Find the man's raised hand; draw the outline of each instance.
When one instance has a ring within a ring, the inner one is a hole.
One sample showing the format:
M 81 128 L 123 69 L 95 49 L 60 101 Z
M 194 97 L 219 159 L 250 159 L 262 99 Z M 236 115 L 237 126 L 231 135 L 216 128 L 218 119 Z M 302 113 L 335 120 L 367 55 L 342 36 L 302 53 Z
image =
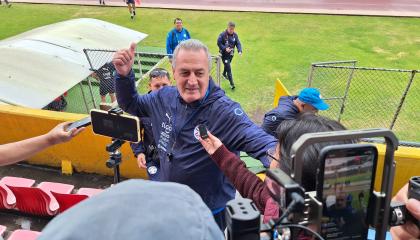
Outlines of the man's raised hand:
M 128 75 L 131 70 L 132 66 L 134 63 L 135 51 L 136 47 L 136 43 L 131 43 L 130 48 L 128 49 L 123 49 L 118 51 L 114 54 L 113 59 L 112 61 L 118 74 L 125 77 L 128 76 Z

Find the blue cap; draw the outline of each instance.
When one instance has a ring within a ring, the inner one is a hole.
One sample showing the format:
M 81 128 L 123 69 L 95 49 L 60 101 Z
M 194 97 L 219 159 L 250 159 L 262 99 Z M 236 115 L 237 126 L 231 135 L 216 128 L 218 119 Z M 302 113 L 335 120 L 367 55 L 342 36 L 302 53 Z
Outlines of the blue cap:
M 305 88 L 299 93 L 298 98 L 299 100 L 306 104 L 310 104 L 311 105 L 315 108 L 319 110 L 327 110 L 329 107 L 329 105 L 322 100 L 321 97 L 319 90 L 315 88 Z

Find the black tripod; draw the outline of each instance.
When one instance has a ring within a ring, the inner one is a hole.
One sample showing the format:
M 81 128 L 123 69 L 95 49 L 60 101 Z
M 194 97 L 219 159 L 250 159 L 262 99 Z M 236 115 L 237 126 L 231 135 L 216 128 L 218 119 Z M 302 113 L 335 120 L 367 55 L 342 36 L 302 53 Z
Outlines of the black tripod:
M 109 153 L 110 157 L 106 162 L 106 166 L 109 168 L 113 168 L 114 172 L 114 184 L 116 184 L 120 182 L 120 170 L 119 166 L 121 162 L 122 156 L 121 151 L 120 153 L 119 149 L 125 141 L 112 138 L 112 143 L 107 145 L 105 150 Z

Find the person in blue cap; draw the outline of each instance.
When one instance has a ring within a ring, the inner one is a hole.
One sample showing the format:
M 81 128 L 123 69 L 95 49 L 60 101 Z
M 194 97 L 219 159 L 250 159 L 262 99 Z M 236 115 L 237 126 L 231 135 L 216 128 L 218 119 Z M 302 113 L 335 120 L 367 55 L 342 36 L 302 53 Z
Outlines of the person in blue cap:
M 296 96 L 285 96 L 280 98 L 277 107 L 265 114 L 263 121 L 262 127 L 265 132 L 274 136 L 277 128 L 282 121 L 287 120 L 296 119 L 298 113 L 307 111 L 316 112 L 320 110 L 327 110 L 329 107 L 329 105 L 323 101 L 320 93 L 318 89 L 314 88 L 305 88 Z

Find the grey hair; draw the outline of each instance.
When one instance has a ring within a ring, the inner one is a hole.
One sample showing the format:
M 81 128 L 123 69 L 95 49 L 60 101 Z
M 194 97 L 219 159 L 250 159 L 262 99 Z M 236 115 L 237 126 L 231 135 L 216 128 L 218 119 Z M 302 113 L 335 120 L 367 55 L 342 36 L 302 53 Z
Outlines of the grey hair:
M 196 39 L 188 39 L 190 40 L 183 41 L 177 45 L 177 46 L 174 51 L 173 56 L 172 63 L 172 67 L 175 68 L 176 64 L 176 60 L 177 56 L 181 50 L 194 51 L 196 52 L 202 50 L 206 53 L 208 59 L 208 63 L 209 71 L 210 72 L 212 65 L 212 60 L 208 47 L 205 45 L 200 41 Z

